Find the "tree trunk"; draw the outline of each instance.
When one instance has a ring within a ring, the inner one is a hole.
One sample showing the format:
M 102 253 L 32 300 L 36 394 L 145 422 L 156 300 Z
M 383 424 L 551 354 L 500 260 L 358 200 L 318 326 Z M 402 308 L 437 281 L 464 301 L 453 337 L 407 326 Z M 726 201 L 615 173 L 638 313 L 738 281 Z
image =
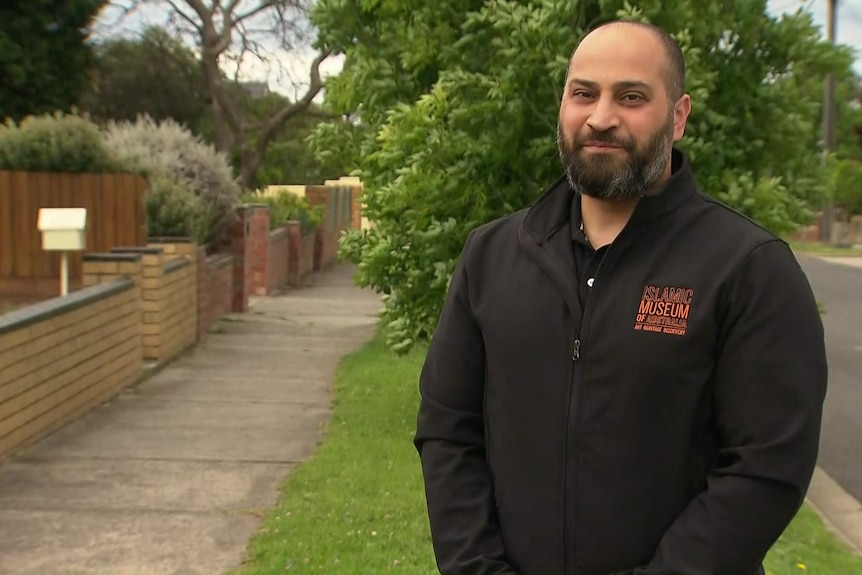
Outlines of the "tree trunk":
M 217 150 L 226 154 L 231 154 L 233 149 L 233 139 L 227 127 L 223 112 L 220 104 L 217 98 L 212 98 L 212 103 L 211 107 L 214 138 L 215 146 Z
M 240 183 L 244 190 L 251 190 L 257 188 L 256 177 L 262 162 L 262 157 L 255 149 L 244 149 L 241 154 L 240 177 Z

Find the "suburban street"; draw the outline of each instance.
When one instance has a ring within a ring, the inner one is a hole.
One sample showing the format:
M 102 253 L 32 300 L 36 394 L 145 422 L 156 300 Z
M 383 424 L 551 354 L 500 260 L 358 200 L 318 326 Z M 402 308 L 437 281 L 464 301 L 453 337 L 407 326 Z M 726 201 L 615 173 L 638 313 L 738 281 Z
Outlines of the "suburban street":
M 823 319 L 825 325 L 830 369 L 829 386 L 825 407 L 819 466 L 856 499 L 862 501 L 862 266 L 857 267 L 824 261 L 816 257 L 800 256 L 800 261 L 818 298 L 826 309 Z

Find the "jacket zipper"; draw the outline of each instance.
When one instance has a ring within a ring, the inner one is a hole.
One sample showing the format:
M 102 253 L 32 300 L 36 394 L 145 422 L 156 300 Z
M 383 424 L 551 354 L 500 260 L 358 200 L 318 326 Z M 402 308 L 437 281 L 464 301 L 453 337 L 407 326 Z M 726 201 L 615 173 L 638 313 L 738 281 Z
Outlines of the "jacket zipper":
M 573 476 L 570 496 L 568 488 L 568 473 L 565 481 L 566 491 L 564 495 L 564 509 L 567 498 L 577 492 L 580 467 L 578 460 L 578 436 L 577 431 L 584 380 L 584 365 L 582 359 L 583 338 L 589 317 L 588 312 L 591 308 L 594 290 L 598 288 L 600 273 L 612 255 L 617 253 L 610 245 L 595 272 L 596 283 L 592 286 L 584 303 L 582 311 L 580 324 L 577 329 L 573 344 L 572 359 L 570 404 L 566 432 L 566 470 L 571 458 L 574 458 L 572 466 Z M 567 575 L 575 572 L 576 565 L 570 565 L 573 561 L 572 555 L 576 555 L 577 540 L 570 554 L 569 550 L 568 531 L 577 525 L 577 508 L 572 505 L 572 517 L 564 517 L 564 570 Z
M 577 484 L 577 465 L 573 465 L 574 482 L 571 491 L 568 487 L 571 456 L 578 451 L 572 447 L 576 439 L 575 432 L 580 402 L 580 388 L 575 384 L 578 366 L 582 364 L 582 331 L 590 304 L 593 288 L 583 306 L 577 306 L 580 310 L 580 322 L 575 327 L 572 349 L 568 404 L 566 416 L 566 436 L 564 442 L 563 488 L 563 571 L 565 575 L 574 574 L 572 553 L 575 549 L 570 549 L 570 532 L 576 524 L 575 515 L 576 510 L 572 510 L 572 518 L 568 514 L 570 492 L 574 494 Z M 546 246 L 553 256 L 544 260 L 548 267 L 559 280 L 563 290 L 566 283 L 566 272 L 560 269 L 554 260 L 563 257 L 550 245 Z M 605 268 L 611 254 L 615 255 L 619 248 L 615 250 L 610 246 L 596 272 L 597 279 L 601 270 Z M 625 230 L 631 227 L 629 222 L 614 242 L 618 243 Z M 539 256 L 540 260 L 550 255 L 546 253 Z M 541 254 L 542 249 L 538 249 L 536 255 Z M 568 306 L 570 300 L 564 295 Z
M 568 297 L 565 292 L 571 285 L 569 272 L 566 267 L 558 265 L 566 259 L 550 244 L 546 244 L 545 253 L 539 250 L 537 254 L 539 261 L 544 261 L 548 269 L 559 283 L 559 289 L 563 290 L 566 305 L 570 310 L 574 335 L 574 343 L 569 364 L 569 384 L 566 402 L 564 438 L 562 488 L 562 513 L 563 571 L 562 575 L 568 575 L 571 571 L 571 563 L 569 539 L 569 531 L 571 527 L 568 515 L 569 499 L 569 489 L 571 441 L 570 425 L 573 415 L 573 408 L 577 403 L 578 388 L 574 385 L 576 362 L 580 355 L 580 343 L 577 335 L 580 331 L 580 325 L 573 320 L 578 316 L 583 317 L 583 310 L 576 298 Z

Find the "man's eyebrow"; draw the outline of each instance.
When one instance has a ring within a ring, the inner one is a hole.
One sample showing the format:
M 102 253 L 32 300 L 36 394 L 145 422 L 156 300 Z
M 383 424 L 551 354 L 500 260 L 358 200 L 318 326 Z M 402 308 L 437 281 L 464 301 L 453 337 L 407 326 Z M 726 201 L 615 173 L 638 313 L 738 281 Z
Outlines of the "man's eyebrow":
M 638 80 L 626 80 L 615 83 L 613 88 L 617 91 L 634 89 L 638 89 L 651 92 L 652 88 L 646 82 Z M 576 85 L 582 86 L 593 91 L 599 91 L 599 87 L 597 83 L 592 81 L 580 78 L 571 78 L 568 83 L 568 87 L 571 88 Z

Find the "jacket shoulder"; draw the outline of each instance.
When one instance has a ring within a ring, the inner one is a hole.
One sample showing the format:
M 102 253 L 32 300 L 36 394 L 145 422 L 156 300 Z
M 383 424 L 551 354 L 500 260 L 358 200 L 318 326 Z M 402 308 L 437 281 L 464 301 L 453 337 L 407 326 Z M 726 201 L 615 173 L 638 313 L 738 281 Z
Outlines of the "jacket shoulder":
M 708 210 L 713 224 L 708 227 L 714 230 L 724 242 L 729 240 L 738 244 L 743 248 L 747 247 L 752 249 L 764 243 L 775 241 L 784 242 L 781 238 L 759 223 L 748 216 L 700 190 L 697 194 Z
M 523 223 L 529 208 L 525 208 L 516 212 L 495 219 L 480 225 L 471 230 L 465 243 L 464 257 L 473 257 L 491 250 L 498 249 L 502 246 L 516 241 L 520 228 Z

